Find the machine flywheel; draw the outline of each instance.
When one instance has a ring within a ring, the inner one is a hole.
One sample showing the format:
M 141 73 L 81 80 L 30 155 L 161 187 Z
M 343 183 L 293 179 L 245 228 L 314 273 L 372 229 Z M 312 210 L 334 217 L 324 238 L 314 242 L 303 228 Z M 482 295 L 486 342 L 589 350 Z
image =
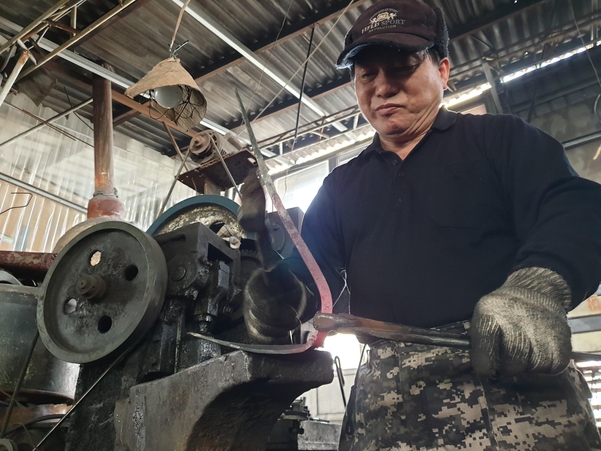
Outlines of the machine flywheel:
M 37 308 L 37 321 L 41 339 L 50 352 L 59 359 L 75 363 L 86 363 L 98 360 L 136 341 L 148 332 L 157 319 L 163 304 L 167 285 L 167 269 L 164 255 L 156 241 L 147 234 L 130 224 L 119 221 L 109 221 L 96 224 L 80 233 L 62 249 L 46 276 Z

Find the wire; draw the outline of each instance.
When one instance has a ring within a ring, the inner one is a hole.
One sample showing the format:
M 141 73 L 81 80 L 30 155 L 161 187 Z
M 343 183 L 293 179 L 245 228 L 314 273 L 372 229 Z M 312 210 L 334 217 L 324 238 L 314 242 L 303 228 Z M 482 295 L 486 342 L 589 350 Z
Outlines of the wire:
M 299 123 L 302 104 L 302 100 L 306 78 L 306 75 L 308 67 L 309 61 L 307 60 L 305 64 L 301 81 L 300 93 L 298 105 L 296 121 L 294 138 L 291 151 L 294 150 L 295 145 L 298 132 Z M 307 59 L 311 53 L 311 51 L 315 30 L 315 26 L 313 26 L 310 36 L 307 54 Z
M 39 336 L 39 332 L 40 331 L 36 330 L 34 337 L 32 341 L 27 355 L 25 361 L 23 365 L 11 397 L 9 406 L 5 415 L 1 433 L 0 432 L 0 437 L 4 437 L 6 433 L 15 404 L 18 396 L 21 389 L 22 384 L 25 378 L 27 370 L 31 361 L 34 350 L 38 342 Z
M 568 0 L 572 14 L 572 17 L 579 37 L 584 48 L 588 58 L 596 77 L 598 83 L 601 88 L 601 80 L 598 72 L 594 64 L 590 55 L 590 52 L 585 43 L 581 33 L 580 28 L 576 19 L 575 12 L 573 7 L 572 0 Z
M 75 403 L 61 418 L 53 427 L 38 443 L 33 449 L 32 451 L 39 451 L 40 447 L 48 438 L 70 415 L 78 406 L 115 366 L 119 363 L 139 344 L 139 339 L 133 343 L 108 366 L 108 367 L 77 401 Z
M 345 383 L 344 376 L 341 365 L 341 362 L 339 356 L 335 356 L 334 358 L 334 362 L 336 369 L 337 376 L 339 383 L 343 404 L 346 410 L 347 404 L 347 402 L 344 390 Z
M 349 8 L 356 0 L 350 0 L 348 4 L 324 36 L 322 40 L 305 60 L 301 62 L 300 66 L 298 68 L 287 81 L 283 87 L 278 91 L 274 97 L 259 113 L 250 123 L 254 122 L 260 118 L 265 112 L 278 98 L 283 91 L 287 88 L 289 84 L 304 67 L 305 63 L 311 59 L 313 55 L 317 52 L 326 39 L 344 15 Z M 242 134 L 245 130 L 243 129 L 240 134 Z
M 270 51 L 267 59 L 267 63 L 262 70 L 260 75 L 259 82 L 253 93 L 249 102 L 249 105 L 252 105 L 252 103 L 256 94 L 262 85 L 262 80 L 265 73 L 265 69 L 270 62 L 274 52 L 274 50 L 282 32 L 285 25 L 288 19 L 288 15 L 292 4 L 294 0 L 290 0 L 283 20 L 275 40 L 273 46 Z
M 85 125 L 92 131 L 94 131 L 92 127 L 76 112 L 74 112 L 75 116 Z M 73 105 L 71 101 L 70 97 L 68 93 L 65 85 L 63 85 L 63 89 L 66 95 L 70 108 L 73 108 Z
M 32 193 L 24 192 L 13 192 L 10 194 L 17 195 L 28 195 L 29 197 L 25 205 L 17 206 L 13 206 L 4 210 L 0 212 L 0 216 L 1 215 L 11 210 L 15 209 L 19 209 L 28 207 L 30 203 L 33 196 L 33 194 Z
M 186 1 L 182 6 L 179 13 L 172 37 L 171 42 L 169 46 L 169 51 L 172 57 L 175 57 L 175 52 L 181 48 L 183 46 L 179 46 L 175 51 L 173 51 L 173 47 L 176 37 L 178 31 L 183 17 L 183 15 L 187 7 L 191 0 L 186 0 Z

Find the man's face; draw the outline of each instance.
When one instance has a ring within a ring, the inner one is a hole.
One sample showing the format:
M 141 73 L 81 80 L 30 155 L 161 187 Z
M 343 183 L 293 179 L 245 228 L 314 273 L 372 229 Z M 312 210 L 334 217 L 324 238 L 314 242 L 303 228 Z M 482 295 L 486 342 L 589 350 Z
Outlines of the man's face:
M 418 135 L 430 126 L 440 106 L 449 75 L 449 59 L 443 59 L 439 64 L 433 61 L 427 54 L 402 52 L 391 48 L 373 46 L 364 50 L 355 58 L 355 90 L 360 109 L 369 122 L 383 138 L 393 139 Z

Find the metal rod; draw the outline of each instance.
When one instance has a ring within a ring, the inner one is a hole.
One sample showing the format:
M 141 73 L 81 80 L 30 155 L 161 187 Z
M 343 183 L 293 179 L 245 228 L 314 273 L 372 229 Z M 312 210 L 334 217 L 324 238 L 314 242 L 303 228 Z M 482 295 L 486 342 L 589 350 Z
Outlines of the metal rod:
M 23 68 L 30 56 L 30 52 L 23 50 L 18 59 L 16 64 L 1 90 L 0 91 L 0 106 L 2 105 L 10 90 L 14 84 L 19 74 Z
M 184 161 L 185 158 L 178 145 L 174 138 L 174 137 L 168 125 L 164 122 L 163 123 L 164 127 L 171 141 L 174 148 L 180 157 L 181 161 Z M 191 169 L 186 165 L 188 164 L 184 164 L 187 172 Z
M 20 78 L 24 77 L 43 65 L 48 61 L 95 30 L 113 17 L 138 0 L 124 0 L 122 4 L 114 8 L 78 34 L 61 45 L 41 59 L 36 66 L 31 67 L 22 73 Z
M 165 199 L 164 200 L 158 215 L 157 216 L 157 217 L 161 215 L 164 211 L 167 204 L 169 200 L 183 168 L 188 158 L 191 151 L 191 146 L 189 146 L 184 159 L 183 159 L 181 164 L 175 176 L 171 186 Z
M 71 27 L 75 30 L 77 30 L 77 17 L 78 7 L 76 6 L 72 9 L 71 13 L 70 22 Z
M 48 10 L 35 20 L 25 27 L 18 33 L 16 35 L 1 46 L 0 47 L 0 54 L 17 42 L 17 40 L 24 36 L 36 27 L 43 21 L 49 17 L 66 4 L 72 0 L 62 0 Z
M 39 333 L 37 328 L 33 340 L 30 346 L 26 359 L 20 373 L 16 384 L 12 394 L 11 398 L 4 421 L 0 437 L 4 437 L 7 430 L 17 397 L 20 391 L 23 382 L 39 337 Z
M 87 213 L 87 209 L 80 205 L 74 203 L 49 192 L 43 190 L 33 185 L 29 184 L 0 172 L 0 180 L 9 183 L 38 195 L 42 196 L 67 207 L 75 210 L 82 213 Z
M 133 344 L 116 359 L 99 377 L 81 397 L 77 401 L 71 408 L 54 426 L 41 440 L 35 447 L 32 451 L 39 451 L 39 448 L 48 438 L 68 417 L 87 396 L 103 379 L 109 372 L 113 368 L 122 361 L 125 356 L 138 345 L 138 341 Z
M 13 143 L 20 139 L 33 133 L 51 123 L 68 115 L 73 112 L 78 110 L 92 103 L 93 99 L 91 98 L 57 115 L 52 117 L 45 121 L 5 141 L 0 144 L 0 148 Z
M 334 362 L 336 369 L 337 376 L 341 393 L 344 408 L 346 409 L 347 405 L 347 402 L 344 390 L 345 383 L 344 376 L 341 365 L 341 362 L 339 356 L 335 356 L 334 358 Z
M 73 140 L 78 141 L 90 147 L 93 147 L 93 145 L 57 126 L 53 125 L 49 123 L 44 119 L 24 109 L 18 107 L 9 103 L 7 103 L 8 106 L 17 110 L 35 119 L 39 122 L 43 122 L 49 127 L 54 130 Z

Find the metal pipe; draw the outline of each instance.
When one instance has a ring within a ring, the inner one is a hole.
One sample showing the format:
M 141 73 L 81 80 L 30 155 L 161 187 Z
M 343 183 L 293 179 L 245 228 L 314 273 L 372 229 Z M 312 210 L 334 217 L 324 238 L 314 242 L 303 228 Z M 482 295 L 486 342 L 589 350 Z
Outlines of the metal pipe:
M 44 122 L 41 123 L 1 143 L 0 144 L 0 148 L 1 148 L 9 144 L 13 143 L 22 138 L 29 135 L 51 123 L 68 115 L 73 112 L 78 110 L 91 103 L 92 103 L 93 99 L 91 98 L 57 115 L 52 117 Z
M 118 197 L 114 184 L 113 141 L 113 123 L 111 82 L 101 77 L 95 76 L 93 80 L 93 89 L 94 109 L 93 113 L 94 135 L 94 184 L 95 188 L 93 197 L 88 201 L 88 218 L 105 217 L 122 218 L 125 212 L 124 205 Z
M 72 9 L 71 13 L 70 22 L 71 27 L 75 30 L 77 30 L 77 17 L 78 7 L 76 6 Z
M 22 73 L 20 78 L 24 77 L 43 65 L 51 59 L 95 30 L 106 23 L 106 22 L 129 6 L 138 0 L 124 0 L 121 4 L 110 11 L 94 22 L 94 23 L 87 27 L 78 34 L 70 39 L 42 58 L 37 65 L 31 67 Z
M 21 38 L 38 26 L 41 22 L 45 20 L 66 4 L 72 0 L 60 0 L 57 4 L 52 7 L 35 20 L 25 27 L 18 33 L 16 35 L 1 46 L 0 47 L 0 54 L 13 45 Z
M 22 69 L 29 58 L 30 54 L 27 50 L 23 50 L 17 61 L 17 62 L 10 75 L 6 81 L 4 85 L 0 91 L 0 107 L 4 101 Z
M 82 213 L 86 213 L 87 212 L 86 208 L 82 206 L 69 201 L 35 186 L 22 181 L 5 174 L 0 173 L 0 180 L 12 184 L 21 188 L 29 191 L 40 196 L 51 200 L 62 205 L 75 210 Z
M 99 77 L 94 77 L 93 84 L 93 120 L 94 142 L 94 163 L 95 173 L 94 177 L 95 189 L 94 194 L 113 196 L 116 195 L 114 184 L 113 143 L 112 112 L 112 103 L 111 82 Z

